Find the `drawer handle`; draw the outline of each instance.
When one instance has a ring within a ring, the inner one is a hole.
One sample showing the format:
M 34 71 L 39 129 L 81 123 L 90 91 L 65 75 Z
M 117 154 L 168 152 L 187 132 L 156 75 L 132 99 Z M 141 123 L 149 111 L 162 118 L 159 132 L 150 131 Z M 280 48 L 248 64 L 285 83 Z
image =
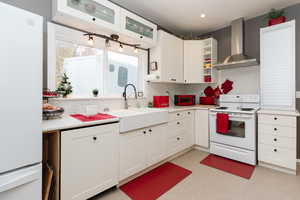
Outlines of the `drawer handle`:
M 178 136 L 177 138 L 178 142 L 180 139 Z
M 188 112 L 188 115 L 192 114 L 190 113 L 192 112 Z
M 180 113 L 177 113 L 177 116 L 180 116 Z
M 146 134 L 146 131 L 143 131 L 144 134 Z
M 277 149 L 274 149 L 274 152 L 277 152 Z
M 275 117 L 274 116 L 274 120 L 277 120 L 279 118 Z
M 96 21 L 96 18 L 92 18 L 93 21 Z
M 149 132 L 152 132 L 152 129 L 150 129 Z
M 180 123 L 181 122 L 177 122 L 178 126 Z
M 274 131 L 277 131 L 279 129 L 275 128 L 274 127 Z
M 97 137 L 93 137 L 93 140 L 96 141 L 97 139 Z
M 275 143 L 277 140 L 277 138 L 274 138 Z

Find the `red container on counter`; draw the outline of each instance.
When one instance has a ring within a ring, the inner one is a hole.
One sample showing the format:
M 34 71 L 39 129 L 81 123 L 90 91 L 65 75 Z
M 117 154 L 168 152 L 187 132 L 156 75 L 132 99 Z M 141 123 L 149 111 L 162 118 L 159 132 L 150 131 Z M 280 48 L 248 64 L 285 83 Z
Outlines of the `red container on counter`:
M 206 75 L 205 77 L 204 75 L 204 82 L 212 82 L 212 79 L 210 75 Z
M 200 104 L 207 105 L 215 105 L 215 97 L 200 97 Z
M 158 108 L 169 107 L 169 96 L 153 96 L 153 107 Z

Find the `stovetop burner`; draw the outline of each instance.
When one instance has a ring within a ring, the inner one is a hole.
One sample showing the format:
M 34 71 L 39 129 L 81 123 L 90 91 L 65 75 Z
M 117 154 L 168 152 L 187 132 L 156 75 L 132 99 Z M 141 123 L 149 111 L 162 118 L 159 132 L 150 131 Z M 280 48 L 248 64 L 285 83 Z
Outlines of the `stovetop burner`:
M 255 109 L 253 108 L 241 108 L 241 111 L 253 111 Z
M 218 107 L 214 109 L 221 110 L 227 110 L 229 108 L 227 107 Z

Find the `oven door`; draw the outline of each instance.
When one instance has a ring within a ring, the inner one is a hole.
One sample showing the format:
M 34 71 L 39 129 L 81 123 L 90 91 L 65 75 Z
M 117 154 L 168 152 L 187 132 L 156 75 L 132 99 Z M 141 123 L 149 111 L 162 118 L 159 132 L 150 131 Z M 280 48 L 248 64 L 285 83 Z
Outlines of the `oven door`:
M 256 146 L 256 126 L 255 121 L 256 123 L 256 118 L 254 114 L 229 113 L 229 129 L 227 134 L 221 134 L 216 132 L 216 113 L 211 111 L 210 116 L 210 138 L 211 142 L 213 142 L 232 146 L 246 149 L 251 150 L 255 150 Z

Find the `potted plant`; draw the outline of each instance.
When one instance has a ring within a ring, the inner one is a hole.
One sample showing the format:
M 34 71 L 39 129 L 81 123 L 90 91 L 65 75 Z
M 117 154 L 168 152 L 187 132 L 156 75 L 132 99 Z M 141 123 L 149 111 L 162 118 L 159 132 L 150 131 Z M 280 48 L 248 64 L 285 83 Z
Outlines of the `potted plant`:
M 96 97 L 97 97 L 99 93 L 99 90 L 98 89 L 94 89 L 92 92 L 95 98 Z
M 284 9 L 280 9 L 278 10 L 273 8 L 268 14 L 267 16 L 268 20 L 268 25 L 270 26 L 278 24 L 283 23 L 286 21 L 285 13 Z
M 69 82 L 69 77 L 64 73 L 61 78 L 61 80 L 56 91 L 59 94 L 63 96 L 63 98 L 65 98 L 73 92 L 73 88 L 70 81 Z

